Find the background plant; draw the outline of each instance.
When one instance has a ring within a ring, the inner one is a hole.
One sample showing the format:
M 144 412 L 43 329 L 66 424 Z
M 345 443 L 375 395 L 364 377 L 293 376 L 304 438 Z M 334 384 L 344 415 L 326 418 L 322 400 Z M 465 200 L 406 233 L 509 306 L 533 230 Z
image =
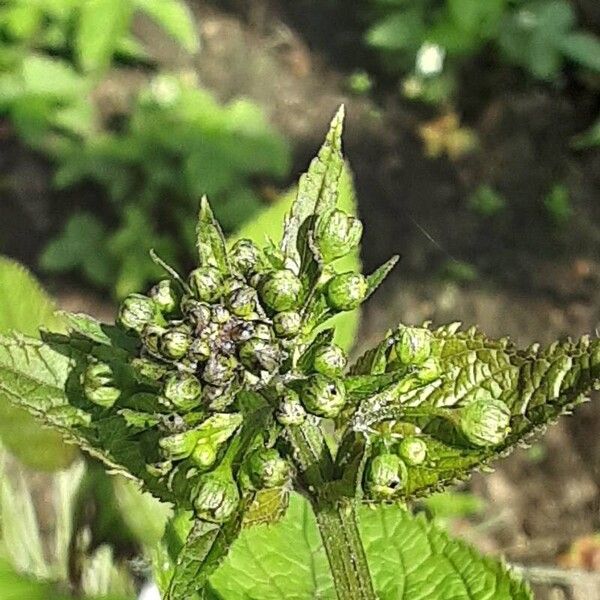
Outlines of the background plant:
M 194 20 L 185 3 L 178 0 L 94 1 L 49 0 L 34 4 L 13 0 L 0 8 L 0 41 L 3 57 L 0 66 L 0 116 L 5 115 L 22 141 L 50 158 L 55 168 L 54 185 L 66 192 L 78 185 L 94 185 L 101 198 L 93 212 L 76 210 L 41 258 L 41 267 L 52 272 L 76 271 L 95 286 L 112 289 L 119 298 L 144 284 L 158 272 L 142 258 L 152 246 L 176 264 L 187 264 L 190 259 L 185 251 L 192 234 L 183 217 L 204 190 L 213 195 L 217 212 L 227 229 L 234 229 L 261 206 L 255 187 L 256 178 L 280 178 L 288 171 L 288 147 L 269 125 L 258 107 L 242 99 L 223 107 L 190 76 L 164 73 L 144 83 L 131 107 L 119 114 L 102 115 L 94 94 L 114 68 L 127 63 L 148 74 L 161 68 L 131 32 L 134 16 L 145 15 L 157 23 L 189 52 L 196 52 L 199 46 Z
M 438 328 L 398 326 L 346 371 L 344 352 L 332 342 L 333 331 L 325 325 L 330 316 L 354 309 L 373 292 L 394 264 L 394 259 L 366 278 L 355 271 L 341 272 L 334 260 L 355 248 L 361 233 L 357 220 L 335 208 L 342 169 L 341 116 L 337 115 L 322 149 L 300 181 L 297 196 L 285 224 L 281 245 L 270 242 L 262 249 L 245 239 L 228 248 L 206 200 L 202 203 L 198 227 L 199 266 L 186 281 L 155 256 L 170 277 L 145 295 L 133 294 L 121 304 L 118 327 L 103 325 L 84 315 L 65 315 L 71 329 L 68 335 L 46 334 L 43 342 L 18 336 L 3 338 L 0 359 L 2 397 L 44 419 L 114 469 L 134 478 L 161 500 L 174 504 L 176 513 L 166 530 L 165 545 L 155 550 L 160 568 L 155 575 L 167 598 L 189 598 L 195 594 L 269 598 L 286 597 L 291 588 L 300 597 L 377 598 L 451 596 L 528 598 L 528 589 L 497 562 L 477 557 L 472 551 L 396 505 L 452 484 L 501 456 L 585 399 L 599 381 L 600 344 L 589 338 L 520 350 L 507 340 L 491 340 L 474 328 L 462 332 L 458 323 Z M 250 526 L 282 519 L 275 530 Z M 329 571 L 318 548 L 317 528 L 321 534 Z M 301 527 L 303 537 L 294 545 L 289 540 Z M 326 424 L 328 418 L 337 424 L 332 438 Z M 359 509 L 361 503 L 377 507 L 376 511 Z M 399 560 L 386 561 L 392 548 Z M 306 497 L 289 496 L 291 488 Z M 260 570 L 254 564 L 260 547 Z

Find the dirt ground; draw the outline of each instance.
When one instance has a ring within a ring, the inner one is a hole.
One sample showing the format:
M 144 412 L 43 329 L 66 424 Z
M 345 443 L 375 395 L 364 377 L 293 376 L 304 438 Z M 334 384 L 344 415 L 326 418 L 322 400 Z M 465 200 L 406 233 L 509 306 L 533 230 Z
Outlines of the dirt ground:
M 352 167 L 365 228 L 363 261 L 370 270 L 395 253 L 403 255 L 399 267 L 365 309 L 361 341 L 364 346 L 400 321 L 409 323 L 461 321 L 477 324 L 491 336 L 509 335 L 522 344 L 593 332 L 600 324 L 600 151 L 575 152 L 570 145 L 571 138 L 589 125 L 587 121 L 599 102 L 577 90 L 510 87 L 510 74 L 502 73 L 499 80 L 476 76 L 481 65 L 471 65 L 464 76 L 476 80 L 460 98 L 458 109 L 463 122 L 477 134 L 478 149 L 452 160 L 446 156 L 427 159 L 419 129 L 436 118 L 430 111 L 405 102 L 390 83 L 380 86 L 370 98 L 353 96 L 346 91 L 349 65 L 372 64 L 356 40 L 356 23 L 348 22 L 345 31 L 328 11 L 302 11 L 308 3 L 256 1 L 247 2 L 194 3 L 203 42 L 202 52 L 190 62 L 166 42 L 155 49 L 164 63 L 196 70 L 200 81 L 224 101 L 244 94 L 263 106 L 276 126 L 294 143 L 294 179 L 313 154 L 336 107 L 343 101 L 347 108 L 345 150 Z M 549 431 L 548 435 L 532 450 L 522 449 L 500 463 L 494 473 L 475 477 L 469 486 L 488 501 L 486 512 L 478 523 L 459 523 L 460 532 L 487 551 L 504 554 L 509 562 L 522 565 L 555 565 L 575 539 L 592 534 L 600 529 L 600 403 L 590 403 Z M 14 233 L 26 217 L 40 240 L 55 230 L 63 215 L 49 189 L 49 171 L 44 162 L 20 149 L 0 154 L 0 170 L 27 186 L 9 200 L 7 245 L 13 255 L 31 264 L 40 246 Z M 64 307 L 111 317 L 112 307 L 72 283 L 49 281 Z M 482 183 L 491 184 L 507 198 L 507 209 L 499 218 L 483 217 L 470 210 L 466 199 Z M 569 188 L 574 214 L 567 224 L 558 228 L 549 218 L 541 200 L 557 182 Z M 134 91 L 139 79 L 120 72 L 98 93 L 118 103 Z M 572 598 L 600 598 L 600 578 L 575 577 Z M 578 566 L 600 570 L 600 543 L 592 544 Z M 478 274 L 463 282 L 446 275 L 464 262 Z M 346 36 L 328 31 L 333 20 Z M 554 591 L 546 597 L 561 598 L 560 592 Z M 539 576 L 552 581 L 552 573 Z

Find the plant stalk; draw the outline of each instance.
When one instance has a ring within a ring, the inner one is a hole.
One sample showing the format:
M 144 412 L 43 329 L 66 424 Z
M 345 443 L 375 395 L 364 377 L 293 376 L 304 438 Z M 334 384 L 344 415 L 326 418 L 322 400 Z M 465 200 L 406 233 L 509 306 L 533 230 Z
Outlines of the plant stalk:
M 332 458 L 318 426 L 306 422 L 299 426 L 291 426 L 287 428 L 289 440 L 294 449 L 294 455 L 314 511 L 330 567 L 338 600 L 377 600 L 358 528 L 354 502 L 348 499 L 336 498 L 325 498 L 319 495 L 331 478 L 333 469 Z

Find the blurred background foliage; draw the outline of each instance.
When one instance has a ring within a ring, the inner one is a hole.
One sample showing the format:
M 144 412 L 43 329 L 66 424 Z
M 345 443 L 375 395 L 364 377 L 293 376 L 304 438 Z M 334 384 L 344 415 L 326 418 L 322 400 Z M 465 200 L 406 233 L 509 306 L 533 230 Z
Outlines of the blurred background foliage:
M 479 323 L 493 335 L 511 333 L 524 343 L 591 331 L 600 323 L 600 204 L 600 7 L 595 0 L 0 0 L 0 252 L 13 257 L 0 260 L 0 330 L 36 334 L 39 325 L 60 329 L 54 302 L 14 259 L 23 262 L 47 285 L 59 305 L 109 318 L 117 298 L 146 287 L 159 274 L 148 256 L 149 249 L 184 270 L 194 259 L 193 229 L 199 197 L 206 193 L 230 237 L 274 238 L 294 192 L 291 186 L 315 150 L 338 103 L 348 103 L 346 150 L 352 164 L 344 174 L 343 205 L 363 216 L 366 225 L 362 253 L 345 258 L 350 270 L 362 259 L 368 271 L 397 251 L 403 255 L 399 273 L 367 308 L 361 338 L 363 346 L 399 321 L 463 319 Z M 131 600 L 150 574 L 150 558 L 162 557 L 157 547 L 167 511 L 123 480 L 110 478 L 96 465 L 22 413 L 0 405 L 0 599 L 68 600 L 71 596 Z M 571 566 L 597 568 L 575 539 L 600 529 L 600 445 L 590 442 L 600 424 L 599 414 L 590 412 L 554 441 L 551 436 L 541 453 L 516 455 L 485 488 L 476 478 L 472 490 L 434 497 L 417 508 L 491 552 L 505 552 L 511 561 L 553 561 L 566 552 Z M 349 349 L 358 339 L 359 315 L 351 313 L 339 325 L 339 342 Z

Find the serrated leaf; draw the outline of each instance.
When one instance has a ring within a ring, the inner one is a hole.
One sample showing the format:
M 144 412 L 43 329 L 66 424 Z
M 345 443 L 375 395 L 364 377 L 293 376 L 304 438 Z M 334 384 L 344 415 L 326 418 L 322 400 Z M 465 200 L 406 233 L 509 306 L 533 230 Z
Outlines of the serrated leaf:
M 416 517 L 396 506 L 384 506 L 375 510 L 363 509 L 360 513 L 360 527 L 371 572 L 379 598 L 383 600 L 423 600 L 468 598 L 472 600 L 531 600 L 533 596 L 527 586 L 496 560 L 482 556 L 464 542 L 451 539 L 445 532 L 438 529 L 421 515 Z
M 81 4 L 75 39 L 75 48 L 80 66 L 86 71 L 101 71 L 107 68 L 120 41 L 128 29 L 132 14 L 132 3 L 119 0 L 87 0 Z
M 367 291 L 366 298 L 368 298 L 381 284 L 399 260 L 399 256 L 394 256 L 368 276 L 367 277 Z
M 179 0 L 135 0 L 136 6 L 147 14 L 160 25 L 189 52 L 194 52 L 198 50 L 199 46 L 199 38 L 197 33 L 193 14 L 185 3 Z
M 403 498 L 421 495 L 467 477 L 471 472 L 508 453 L 517 445 L 578 404 L 600 383 L 600 340 L 585 337 L 577 342 L 556 343 L 543 351 L 536 345 L 524 351 L 517 350 L 508 340 L 490 340 L 474 328 L 467 331 L 457 331 L 458 323 L 433 330 L 432 354 L 439 362 L 439 375 L 432 381 L 422 382 L 412 373 L 400 379 L 385 390 L 362 402 L 355 414 L 348 435 L 354 439 L 356 433 L 364 432 L 381 422 L 391 420 L 416 424 L 423 430 L 428 447 L 428 460 L 420 466 L 408 466 L 408 475 L 402 491 Z M 455 427 L 450 425 L 453 412 L 475 400 L 491 398 L 505 402 L 511 412 L 511 431 L 504 441 L 495 447 L 476 448 L 463 441 Z M 339 463 L 352 463 L 353 457 L 339 456 Z M 369 452 L 365 437 L 364 451 Z
M 185 598 L 192 597 L 205 586 L 209 577 L 223 560 L 233 542 L 238 536 L 241 530 L 242 516 L 241 511 L 224 524 L 220 525 L 203 521 L 196 521 L 179 555 L 173 576 L 165 600 L 178 600 Z
M 31 274 L 19 264 L 9 259 L 0 257 L 0 334 L 16 330 L 29 335 L 38 335 L 38 331 L 41 326 L 61 328 L 61 320 L 55 314 L 55 305 Z M 22 409 L 15 407 L 2 398 L 2 393 L 0 389 L 0 437 L 7 448 L 22 461 L 30 467 L 43 470 L 62 469 L 69 465 L 76 454 L 75 448 L 64 445 L 60 434 L 42 427 L 40 423 Z
M 462 542 L 454 541 L 422 517 L 415 517 L 395 505 L 375 509 L 363 508 L 360 513 L 359 524 L 378 598 L 382 600 L 437 600 L 441 598 L 469 598 L 473 600 L 527 600 L 531 598 L 528 589 L 495 560 L 480 557 L 477 552 Z M 263 600 L 307 600 L 311 599 L 334 600 L 336 595 L 314 516 L 308 502 L 296 494 L 292 494 L 289 511 L 277 525 L 247 529 L 234 544 L 227 559 L 212 577 L 211 582 L 217 593 L 229 600 L 245 600 L 252 598 Z
M 225 240 L 220 226 L 215 219 L 207 198 L 202 197 L 199 218 L 197 228 L 197 244 L 200 266 L 211 266 L 217 268 L 223 273 L 229 273 L 229 268 Z
M 300 232 L 302 227 L 311 216 L 320 214 L 328 210 L 335 208 L 338 196 L 338 184 L 343 168 L 343 158 L 341 150 L 341 140 L 344 116 L 344 109 L 342 105 L 333 119 L 324 143 L 318 154 L 311 163 L 306 173 L 300 177 L 296 198 L 285 221 L 283 237 L 281 243 L 281 250 L 284 256 L 286 267 L 297 273 L 304 269 L 312 254 L 307 238 L 300 240 Z

